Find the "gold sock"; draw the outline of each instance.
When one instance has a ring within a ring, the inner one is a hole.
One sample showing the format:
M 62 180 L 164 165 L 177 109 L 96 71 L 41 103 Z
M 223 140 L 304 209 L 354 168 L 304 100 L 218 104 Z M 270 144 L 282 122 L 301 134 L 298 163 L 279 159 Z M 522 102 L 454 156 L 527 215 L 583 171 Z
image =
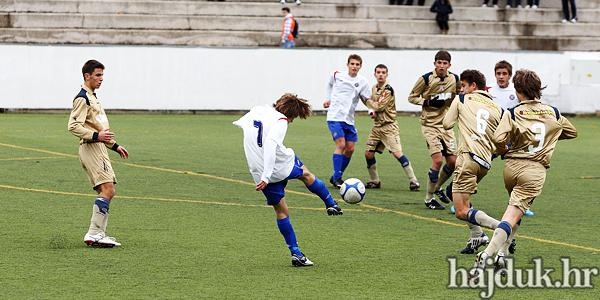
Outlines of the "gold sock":
M 370 177 L 370 181 L 375 182 L 380 182 L 380 181 L 377 170 L 375 163 L 368 168 L 369 175 Z
M 416 182 L 418 181 L 415 175 L 411 164 L 406 165 L 408 166 L 403 167 L 403 169 L 407 177 L 409 178 L 410 182 Z
M 502 246 L 504 242 L 506 242 L 508 237 L 506 232 L 503 229 L 499 228 L 495 228 L 493 236 L 488 245 L 486 249 L 484 250 L 489 257 L 493 257 L 493 256 Z
M 477 210 L 475 215 L 475 219 L 478 224 L 482 226 L 490 229 L 495 230 L 500 222 L 500 221 L 497 220 L 491 217 L 484 212 L 480 210 Z
M 480 237 L 483 232 L 480 226 L 469 223 L 471 222 L 466 222 L 470 230 L 470 238 L 476 238 Z
M 95 204 L 94 204 L 89 228 L 88 230 L 88 234 L 93 235 L 95 235 L 102 232 L 103 234 L 103 225 L 105 224 L 106 216 L 106 215 L 100 212 L 99 207 Z

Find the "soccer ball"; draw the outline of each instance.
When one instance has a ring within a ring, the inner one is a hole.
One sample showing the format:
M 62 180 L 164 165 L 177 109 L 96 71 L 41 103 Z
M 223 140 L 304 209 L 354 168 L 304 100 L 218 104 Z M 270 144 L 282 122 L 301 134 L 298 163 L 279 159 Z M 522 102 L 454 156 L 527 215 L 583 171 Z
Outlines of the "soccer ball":
M 364 199 L 365 193 L 365 186 L 362 181 L 356 178 L 349 178 L 344 181 L 340 188 L 340 194 L 343 200 L 347 203 L 352 204 L 356 204 L 360 202 Z

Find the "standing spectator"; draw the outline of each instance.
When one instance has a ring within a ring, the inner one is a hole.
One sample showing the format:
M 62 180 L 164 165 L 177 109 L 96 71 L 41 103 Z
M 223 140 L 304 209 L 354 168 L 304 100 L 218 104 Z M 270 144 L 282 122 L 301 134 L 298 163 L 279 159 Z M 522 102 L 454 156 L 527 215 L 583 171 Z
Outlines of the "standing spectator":
M 449 20 L 449 16 L 453 11 L 450 0 L 435 0 L 430 9 L 430 11 L 436 13 L 436 21 L 440 29 L 442 34 L 447 34 L 449 29 L 448 20 Z
M 507 0 L 506 8 L 522 8 L 521 1 L 522 0 Z M 532 0 L 527 0 L 530 1 Z
M 365 100 L 371 97 L 371 91 L 367 79 L 358 73 L 362 65 L 362 58 L 356 54 L 351 54 L 347 60 L 348 73 L 344 73 L 336 71 L 332 75 L 329 80 L 327 85 L 326 98 L 322 106 L 327 109 L 327 124 L 335 144 L 335 149 L 332 157 L 333 171 L 330 182 L 333 186 L 339 188 L 343 182 L 342 176 L 350 161 L 355 149 L 355 144 L 358 140 L 358 135 L 355 126 L 354 112 L 359 100 Z
M 418 0 L 418 5 L 420 6 L 424 6 L 425 0 Z M 406 3 L 406 5 L 413 5 L 413 0 L 407 0 Z
M 301 5 L 301 0 L 297 0 L 295 1 L 296 5 Z M 281 0 L 280 2 L 283 6 L 286 2 L 286 0 Z
M 81 164 L 86 173 L 91 184 L 97 195 L 94 201 L 91 219 L 89 228 L 83 239 L 88 246 L 110 248 L 122 245 L 113 237 L 108 236 L 106 231 L 109 214 L 109 206 L 116 193 L 115 186 L 117 182 L 115 174 L 111 164 L 107 149 L 115 151 L 123 158 L 128 158 L 129 153 L 125 148 L 116 143 L 114 134 L 110 129 L 109 122 L 104 110 L 96 97 L 95 91 L 100 87 L 103 81 L 104 65 L 96 60 L 88 60 L 82 68 L 84 82 L 79 92 L 73 100 L 73 108 L 70 114 L 68 125 L 68 130 L 79 139 L 79 156 Z
M 494 8 L 498 8 L 498 0 L 492 0 L 492 5 Z M 483 7 L 488 7 L 489 0 L 484 0 L 482 6 Z
M 527 6 L 524 8 L 528 8 L 537 9 L 539 6 L 540 0 L 527 0 Z
M 293 35 L 294 28 L 296 25 L 294 18 L 290 11 L 289 7 L 283 7 L 281 10 L 284 17 L 284 21 L 282 26 L 281 43 L 282 47 L 287 49 L 291 48 L 295 48 L 295 39 Z
M 576 24 L 577 20 L 576 4 L 575 0 L 562 0 L 562 5 L 563 13 L 564 17 L 563 18 L 562 23 L 565 23 L 569 21 Z M 569 10 L 569 3 L 570 5 L 570 13 Z

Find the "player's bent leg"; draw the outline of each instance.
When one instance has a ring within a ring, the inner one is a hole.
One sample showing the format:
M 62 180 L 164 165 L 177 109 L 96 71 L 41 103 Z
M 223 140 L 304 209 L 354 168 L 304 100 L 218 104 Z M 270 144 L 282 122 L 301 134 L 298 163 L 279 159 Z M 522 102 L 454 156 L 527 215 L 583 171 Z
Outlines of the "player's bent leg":
M 326 187 L 322 180 L 317 177 L 308 170 L 305 165 L 302 166 L 303 172 L 303 176 L 298 177 L 305 185 L 311 192 L 319 196 L 325 204 L 328 215 L 339 215 L 343 214 L 342 210 L 337 203 L 333 198 L 329 191 Z

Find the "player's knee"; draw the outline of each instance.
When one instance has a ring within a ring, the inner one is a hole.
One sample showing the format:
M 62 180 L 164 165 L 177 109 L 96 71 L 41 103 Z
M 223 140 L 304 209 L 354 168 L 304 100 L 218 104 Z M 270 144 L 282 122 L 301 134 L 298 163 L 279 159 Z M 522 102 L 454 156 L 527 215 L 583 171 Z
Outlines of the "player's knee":
M 114 183 L 110 182 L 109 183 L 105 183 L 100 185 L 97 190 L 101 196 L 109 200 L 112 200 L 116 194 L 116 191 Z
M 455 216 L 457 219 L 464 220 L 466 221 L 468 217 L 468 209 L 462 209 L 464 208 L 459 209 L 455 207 Z
M 367 150 L 366 152 L 365 150 L 365 158 L 368 159 L 373 159 L 375 157 L 375 153 L 371 151 Z

